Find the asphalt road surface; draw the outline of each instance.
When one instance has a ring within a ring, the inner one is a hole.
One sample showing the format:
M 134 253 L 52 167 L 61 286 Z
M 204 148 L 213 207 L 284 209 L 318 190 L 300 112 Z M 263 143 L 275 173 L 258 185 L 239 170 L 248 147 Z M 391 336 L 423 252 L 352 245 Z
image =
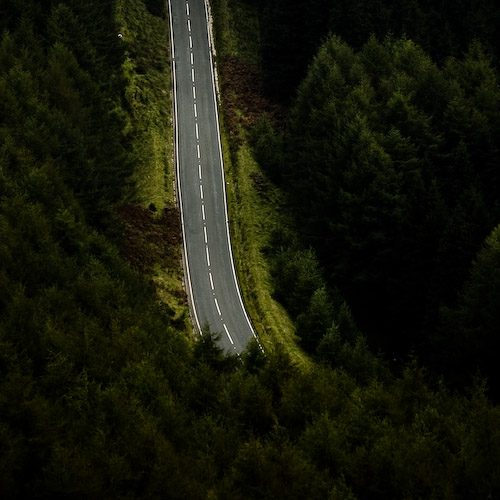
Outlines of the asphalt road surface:
M 228 222 L 222 152 L 221 148 L 213 65 L 207 21 L 208 17 L 207 7 L 204 0 L 169 0 L 173 65 L 176 167 L 177 171 L 177 188 L 181 212 L 184 244 L 184 261 L 188 293 L 195 325 L 199 330 L 207 321 L 211 330 L 221 334 L 220 343 L 228 352 L 236 354 L 244 350 L 248 342 L 255 334 L 242 300 L 233 263 Z

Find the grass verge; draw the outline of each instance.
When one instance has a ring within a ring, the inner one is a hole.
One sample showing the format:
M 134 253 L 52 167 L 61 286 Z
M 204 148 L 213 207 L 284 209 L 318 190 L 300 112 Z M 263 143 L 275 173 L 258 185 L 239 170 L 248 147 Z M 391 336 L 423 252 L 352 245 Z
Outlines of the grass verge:
M 266 255 L 273 231 L 280 226 L 290 226 L 284 207 L 284 201 L 279 189 L 268 180 L 254 158 L 243 123 L 248 122 L 244 114 L 259 115 L 251 106 L 239 106 L 237 93 L 248 93 L 241 82 L 227 81 L 233 78 L 225 70 L 228 60 L 237 60 L 253 68 L 258 67 L 259 41 L 256 11 L 236 0 L 212 0 L 218 67 L 223 68 L 219 76 L 222 83 L 221 129 L 227 186 L 228 206 L 234 259 L 246 307 L 265 348 L 272 350 L 274 345 L 281 344 L 296 364 L 304 369 L 311 364 L 310 358 L 299 347 L 294 325 L 286 310 L 273 297 L 273 283 L 271 273 L 271 265 Z M 262 99 L 256 95 L 252 106 L 261 107 Z
M 173 153 L 171 107 L 172 109 L 169 40 L 169 28 L 167 18 L 152 15 L 141 0 L 116 0 L 116 17 L 121 29 L 122 39 L 126 52 L 126 58 L 122 68 L 127 84 L 125 95 L 125 103 L 130 113 L 132 121 L 130 133 L 135 153 L 139 160 L 139 167 L 136 171 L 133 179 L 135 187 L 134 202 L 148 207 L 152 202 L 159 211 L 174 201 L 174 176 L 171 158 Z
M 144 208 L 150 208 L 156 218 L 161 217 L 165 210 L 171 210 L 175 208 L 172 107 L 169 24 L 166 8 L 161 12 L 150 12 L 145 3 L 140 0 L 116 0 L 115 15 L 125 47 L 126 57 L 123 66 L 123 76 L 127 82 L 123 105 L 128 111 L 130 119 L 127 132 L 131 140 L 133 150 L 137 157 L 137 167 L 132 180 L 135 189 L 129 202 Z M 168 266 L 162 265 L 161 261 L 152 266 L 148 273 L 156 288 L 159 300 L 168 306 L 174 319 L 185 324 L 187 330 L 191 330 L 187 301 L 183 287 L 183 280 L 181 260 L 181 244 L 167 242 L 168 251 L 172 253 Z
M 248 143 L 244 142 L 238 150 L 235 164 L 226 160 L 226 175 L 231 233 L 235 263 L 246 306 L 265 348 L 272 350 L 274 345 L 281 344 L 289 354 L 295 363 L 303 367 L 309 364 L 309 359 L 299 347 L 294 325 L 283 306 L 272 297 L 273 287 L 270 265 L 265 252 L 269 247 L 270 238 L 274 230 L 287 223 L 279 190 L 264 177 L 259 166 L 254 160 Z M 228 145 L 224 157 L 229 158 Z

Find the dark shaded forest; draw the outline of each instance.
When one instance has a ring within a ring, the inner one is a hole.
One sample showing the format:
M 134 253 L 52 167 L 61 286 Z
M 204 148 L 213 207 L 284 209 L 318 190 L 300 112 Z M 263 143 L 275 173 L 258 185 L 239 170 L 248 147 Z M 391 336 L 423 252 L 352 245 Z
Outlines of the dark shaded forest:
M 395 0 L 310 0 L 306 7 L 298 0 L 277 0 L 270 2 L 263 0 L 244 0 L 245 4 L 256 6 L 259 12 L 259 22 L 262 47 L 261 54 L 264 86 L 267 94 L 280 101 L 287 100 L 294 95 L 299 83 L 306 75 L 307 69 L 319 47 L 329 34 L 335 34 L 355 50 L 360 50 L 372 35 L 382 41 L 388 34 L 396 38 L 407 37 L 416 43 L 437 63 L 441 63 L 451 56 L 459 56 L 467 50 L 472 40 L 478 40 L 497 60 L 500 55 L 500 46 L 497 34 L 500 21 L 500 15 L 495 0 L 443 0 L 439 2 L 424 0 L 407 0 L 402 2 Z
M 370 329 L 347 285 L 385 278 L 374 300 L 390 300 L 397 271 L 385 275 L 379 268 L 389 262 L 405 270 L 405 259 L 419 268 L 422 248 L 430 258 L 459 259 L 461 274 L 452 285 L 461 291 L 457 299 L 442 278 L 429 288 L 444 305 L 439 311 L 433 342 L 447 344 L 450 334 L 464 344 L 455 344 L 454 364 L 468 351 L 482 360 L 494 334 L 498 279 L 499 232 L 491 230 L 496 220 L 493 122 L 496 118 L 496 69 L 482 45 L 472 44 L 466 55 L 437 66 L 415 43 L 397 38 L 371 40 L 356 51 L 335 36 L 328 40 L 316 57 L 293 106 L 289 131 L 262 121 L 255 132 L 256 152 L 268 161 L 270 176 L 292 191 L 315 190 L 301 216 L 312 230 L 292 247 L 287 234 L 275 234 L 276 267 L 283 270 L 275 289 L 294 317 L 306 348 L 318 358 L 307 370 L 299 370 L 279 345 L 263 354 L 255 343 L 239 358 L 225 356 L 208 328 L 198 342 L 191 342 L 185 328 L 158 299 L 149 273 L 155 259 L 169 266 L 180 265 L 173 248 L 158 249 L 140 264 L 125 257 L 137 227 L 124 228 L 122 221 L 134 189 L 131 179 L 141 161 L 130 144 L 135 132 L 124 91 L 126 84 L 121 67 L 128 54 L 113 19 L 116 1 L 14 1 L 0 4 L 0 492 L 2 499 L 49 499 L 60 498 L 285 499 L 490 498 L 500 497 L 500 409 L 488 398 L 488 383 L 478 378 L 457 393 L 415 359 L 393 366 L 369 348 Z M 435 231 L 416 247 L 413 260 L 389 245 L 401 231 L 405 249 L 430 227 Z M 318 210 L 336 215 L 321 228 L 325 244 L 324 253 L 314 238 Z M 166 16 L 163 2 L 128 0 L 153 16 Z M 160 225 L 173 214 L 143 217 L 156 245 Z M 295 138 L 294 161 L 285 171 L 282 146 Z M 432 253 L 451 212 L 456 218 L 449 226 L 441 253 Z M 386 63 L 377 74 L 367 61 L 368 50 Z M 468 244 L 458 258 L 452 246 L 465 239 Z M 367 260 L 354 264 L 360 254 L 376 255 L 378 264 Z M 440 83 L 430 95 L 422 90 L 433 79 Z M 453 179 L 460 164 L 452 192 L 443 188 L 446 179 Z M 353 248 L 330 244 L 341 235 Z M 417 321 L 423 305 L 420 301 L 410 322 Z M 443 267 L 443 276 L 452 275 L 453 264 Z M 315 158 L 316 168 L 309 168 L 303 159 Z M 344 146 L 332 150 L 328 140 Z M 297 180 L 303 168 L 304 186 Z
M 272 99 L 277 88 L 288 111 L 288 120 L 265 119 L 253 130 L 256 156 L 271 178 L 286 191 L 297 222 L 301 251 L 277 249 L 277 295 L 297 318 L 299 332 L 307 349 L 314 353 L 335 321 L 336 302 L 346 301 L 373 351 L 381 350 L 391 359 L 415 355 L 455 388 L 461 388 L 478 375 L 486 376 L 496 397 L 500 388 L 495 353 L 499 346 L 498 314 L 500 297 L 495 278 L 498 269 L 497 225 L 500 221 L 500 160 L 499 153 L 500 125 L 499 46 L 494 33 L 500 11 L 488 2 L 442 2 L 438 5 L 425 2 L 384 2 L 384 6 L 371 2 L 336 2 L 319 0 L 299 17 L 300 3 L 288 2 L 260 5 L 259 16 L 262 33 L 262 77 L 264 90 Z M 297 255 L 297 267 L 309 247 L 318 263 L 322 279 L 310 278 L 310 289 L 294 300 L 287 297 L 293 283 L 280 284 L 284 274 L 297 275 L 286 252 Z M 310 302 L 309 312 L 300 310 L 293 303 Z

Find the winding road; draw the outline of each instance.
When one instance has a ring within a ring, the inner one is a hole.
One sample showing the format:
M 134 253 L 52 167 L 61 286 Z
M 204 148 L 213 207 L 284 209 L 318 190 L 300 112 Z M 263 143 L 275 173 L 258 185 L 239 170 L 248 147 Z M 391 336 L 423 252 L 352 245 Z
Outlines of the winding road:
M 177 191 L 181 213 L 184 247 L 183 252 L 187 289 L 195 326 L 201 333 L 201 327 L 207 322 L 212 331 L 221 333 L 220 344 L 229 353 L 240 354 L 255 333 L 243 302 L 235 271 L 231 247 L 227 211 L 222 151 L 220 138 L 214 70 L 208 24 L 208 9 L 205 0 L 169 0 L 169 6 L 173 78 Z

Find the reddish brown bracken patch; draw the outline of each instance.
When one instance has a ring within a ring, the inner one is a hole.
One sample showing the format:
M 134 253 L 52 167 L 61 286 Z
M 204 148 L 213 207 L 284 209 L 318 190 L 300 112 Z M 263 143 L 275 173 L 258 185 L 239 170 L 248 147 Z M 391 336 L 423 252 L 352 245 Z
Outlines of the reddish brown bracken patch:
M 223 98 L 225 119 L 232 144 L 240 145 L 239 131 L 240 127 L 249 129 L 266 114 L 271 121 L 272 125 L 279 128 L 284 115 L 284 109 L 278 105 L 273 103 L 263 95 L 261 77 L 257 67 L 244 61 L 237 56 L 227 56 L 220 62 L 221 84 L 221 91 Z
M 124 227 L 121 251 L 123 258 L 127 260 L 133 268 L 142 274 L 149 275 L 155 262 L 167 267 L 179 266 L 178 262 L 180 258 L 180 245 L 182 241 L 181 236 L 179 213 L 176 207 L 165 208 L 160 214 L 156 214 L 152 211 L 135 204 L 130 203 L 121 206 L 116 213 L 117 217 Z

